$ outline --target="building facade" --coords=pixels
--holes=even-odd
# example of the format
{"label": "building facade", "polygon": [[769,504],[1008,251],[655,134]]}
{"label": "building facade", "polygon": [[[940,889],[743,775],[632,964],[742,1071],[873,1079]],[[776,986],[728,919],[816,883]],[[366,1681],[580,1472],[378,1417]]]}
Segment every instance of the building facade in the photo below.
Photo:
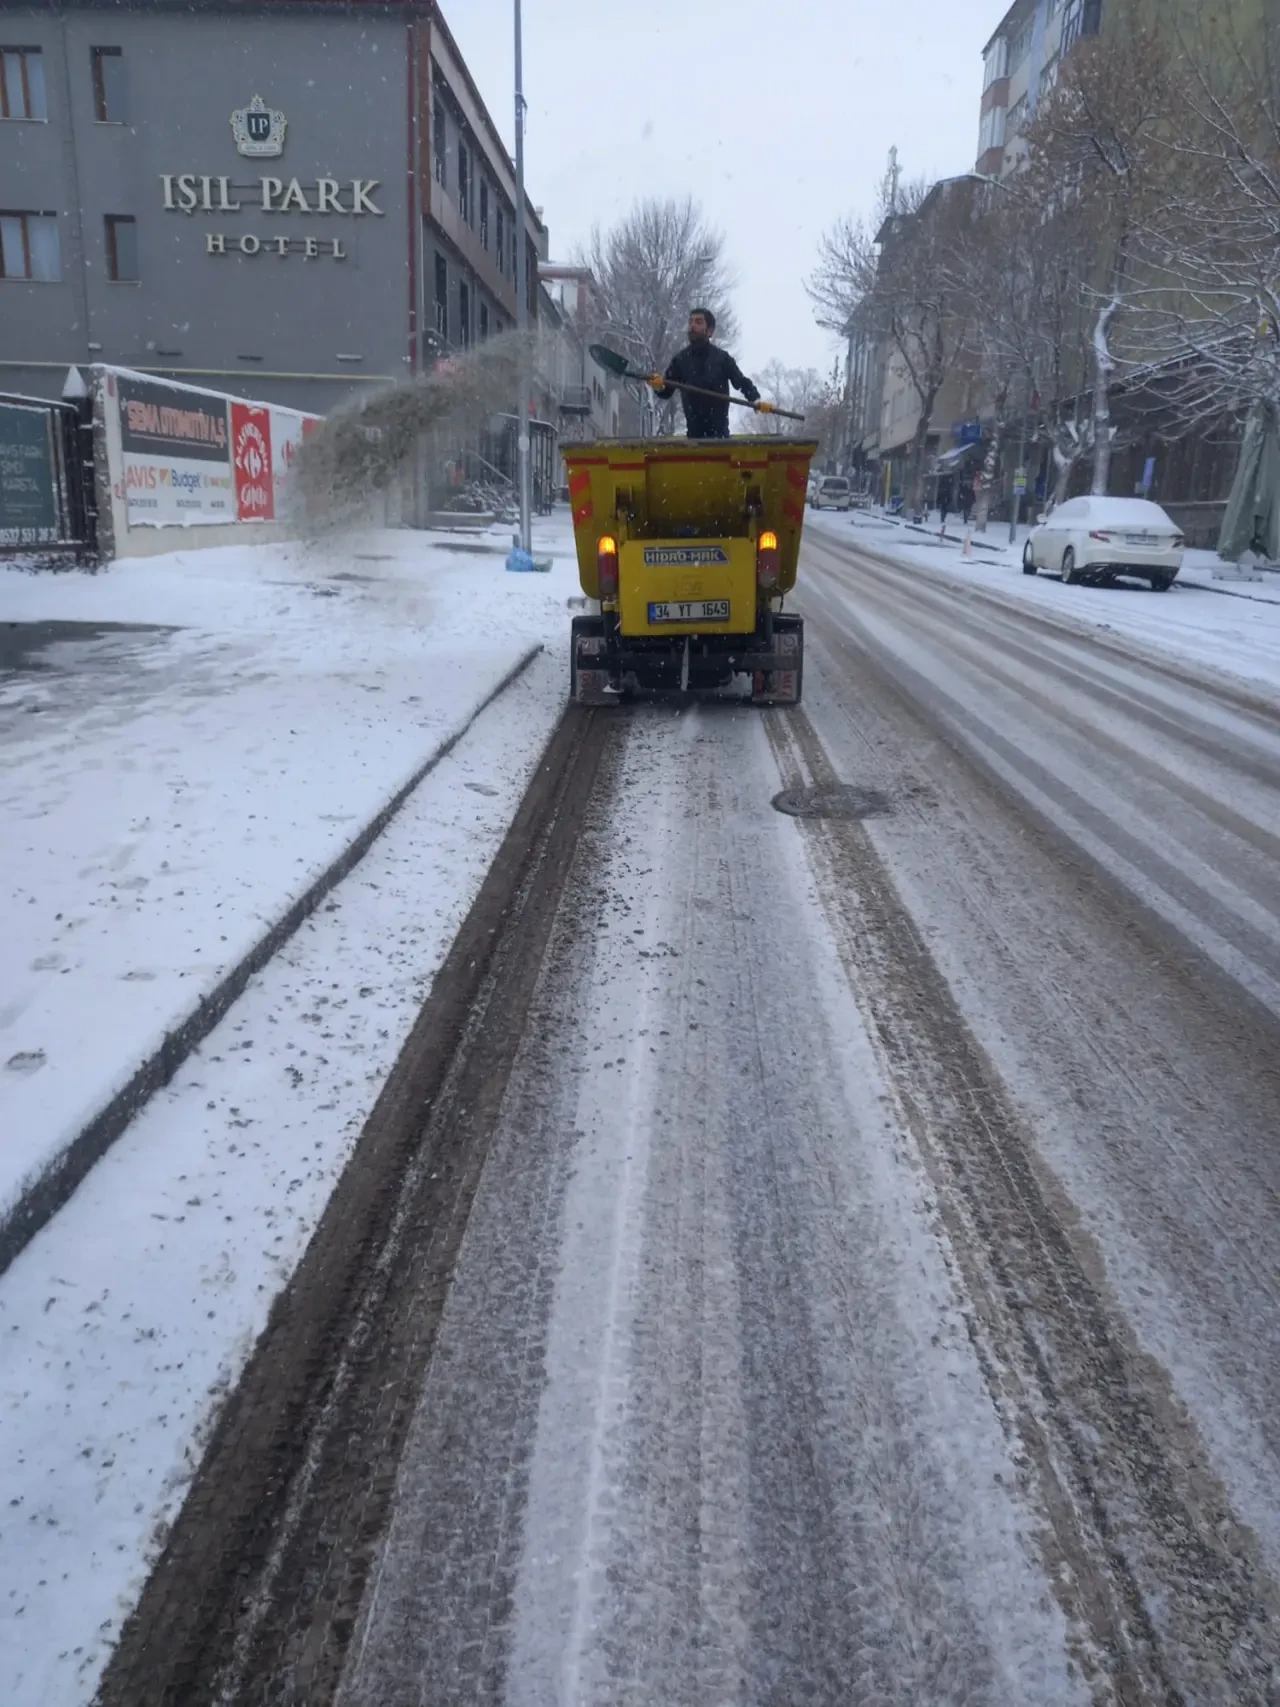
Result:
{"label": "building facade", "polygon": [[1015,0],[984,50],[984,68],[976,171],[983,176],[1001,178],[1016,170],[1026,151],[1022,138],[1041,98],[1055,85],[1061,63],[1080,39],[1098,35],[1102,25],[1103,0]]}
{"label": "building facade", "polygon": [[321,413],[362,387],[405,379],[440,357],[514,324],[516,243],[528,245],[531,313],[536,315],[537,265],[547,254],[547,229],[530,203],[516,220],[514,172],[504,146],[436,5],[424,0],[167,0],[5,7],[0,23],[0,390],[55,395],[70,364],[105,361]]}

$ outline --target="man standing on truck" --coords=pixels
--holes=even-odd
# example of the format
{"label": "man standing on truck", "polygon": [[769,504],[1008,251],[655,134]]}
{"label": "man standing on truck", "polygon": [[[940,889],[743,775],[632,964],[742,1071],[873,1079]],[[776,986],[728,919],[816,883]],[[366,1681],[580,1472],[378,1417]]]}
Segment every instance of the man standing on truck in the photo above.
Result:
{"label": "man standing on truck", "polygon": [[717,393],[724,398],[699,396],[696,392],[680,391],[688,438],[724,439],[729,437],[729,396],[731,383],[760,412],[771,412],[772,406],[762,402],[757,387],[740,371],[734,358],[712,342],[716,322],[714,314],[704,306],[691,309],[688,326],[689,344],[672,358],[665,375],[651,374],[648,382],[663,401],[674,395],[678,382]]}

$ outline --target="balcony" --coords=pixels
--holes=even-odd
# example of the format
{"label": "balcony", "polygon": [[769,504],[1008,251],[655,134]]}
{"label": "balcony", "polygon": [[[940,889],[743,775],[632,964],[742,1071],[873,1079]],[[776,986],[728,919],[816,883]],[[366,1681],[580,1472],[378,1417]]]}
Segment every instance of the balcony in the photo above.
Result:
{"label": "balcony", "polygon": [[1079,40],[1097,36],[1101,29],[1102,0],[1068,0],[1062,31],[1061,54],[1064,59]]}
{"label": "balcony", "polygon": [[563,414],[580,415],[590,415],[592,408],[592,394],[589,387],[579,386],[567,386],[562,389],[558,402],[559,411]]}

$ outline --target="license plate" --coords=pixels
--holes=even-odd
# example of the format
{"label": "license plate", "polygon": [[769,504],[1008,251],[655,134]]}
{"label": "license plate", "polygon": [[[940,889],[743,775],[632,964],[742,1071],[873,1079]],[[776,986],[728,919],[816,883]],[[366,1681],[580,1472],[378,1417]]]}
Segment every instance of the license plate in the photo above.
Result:
{"label": "license plate", "polygon": [[726,600],[706,600],[691,602],[675,602],[649,603],[648,610],[650,624],[705,622],[728,622],[730,615],[730,602]]}
{"label": "license plate", "polygon": [[1126,543],[1130,545],[1145,547],[1152,545],[1154,542],[1146,533],[1132,533],[1125,536]]}

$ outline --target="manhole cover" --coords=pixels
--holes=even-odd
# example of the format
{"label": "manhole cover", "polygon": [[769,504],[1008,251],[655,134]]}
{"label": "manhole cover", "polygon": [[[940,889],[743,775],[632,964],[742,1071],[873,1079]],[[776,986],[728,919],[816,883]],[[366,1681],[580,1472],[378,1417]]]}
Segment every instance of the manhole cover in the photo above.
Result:
{"label": "manhole cover", "polygon": [[772,804],[777,811],[795,817],[857,820],[891,813],[892,806],[888,796],[877,790],[846,784],[828,784],[785,790],[774,797]]}

